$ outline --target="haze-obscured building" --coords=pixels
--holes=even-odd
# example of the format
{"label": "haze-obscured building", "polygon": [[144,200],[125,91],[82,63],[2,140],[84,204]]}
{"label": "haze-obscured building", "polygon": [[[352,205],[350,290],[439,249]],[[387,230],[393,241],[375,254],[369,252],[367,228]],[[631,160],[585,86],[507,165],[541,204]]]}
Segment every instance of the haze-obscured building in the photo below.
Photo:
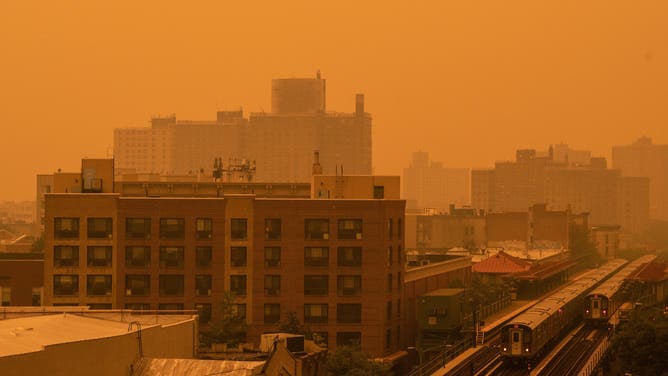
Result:
{"label": "haze-obscured building", "polygon": [[[555,159],[555,149],[551,147],[548,153],[538,153],[534,150],[517,150],[516,160],[511,162],[497,162],[495,168],[490,170],[475,170],[472,179],[472,200],[474,208],[492,212],[523,212],[533,205],[542,203],[546,204],[548,210],[562,211],[569,210],[573,213],[589,213],[589,220],[592,225],[620,225],[623,232],[636,237],[644,232],[647,227],[649,218],[649,182],[647,178],[622,176],[621,171],[616,169],[608,169],[605,158],[593,158],[582,152],[578,163],[561,161]],[[580,155],[577,153],[571,152],[565,155]]]}
{"label": "haze-obscured building", "polygon": [[205,121],[177,120],[176,115],[152,118],[151,127],[119,128],[114,131],[114,152],[117,174],[132,173],[154,173],[168,175],[213,176],[214,161],[220,158],[224,169],[230,169],[237,165],[248,163],[254,168],[253,180],[260,182],[310,182],[313,151],[319,150],[323,174],[333,175],[341,170],[348,175],[370,175],[372,163],[371,144],[371,115],[365,112],[363,94],[356,94],[353,113],[326,112],[326,91],[325,81],[318,72],[317,78],[293,78],[272,80],[272,112],[251,113],[249,117],[244,117],[243,111],[219,111],[215,120]]}
{"label": "haze-obscured building", "polygon": [[620,169],[624,176],[633,177],[642,177],[649,178],[649,216],[654,219],[668,220],[668,197],[665,192],[668,192],[668,145],[664,145],[654,144],[651,138],[643,137],[628,145],[613,146],[612,151],[612,160],[613,168]]}
{"label": "haze-obscured building", "polygon": [[427,209],[446,212],[451,204],[459,206],[469,205],[470,199],[470,170],[466,168],[445,168],[442,163],[430,160],[428,152],[417,151],[413,153],[409,167],[405,168],[403,173],[404,185],[403,197],[406,199],[408,211],[422,211]]}

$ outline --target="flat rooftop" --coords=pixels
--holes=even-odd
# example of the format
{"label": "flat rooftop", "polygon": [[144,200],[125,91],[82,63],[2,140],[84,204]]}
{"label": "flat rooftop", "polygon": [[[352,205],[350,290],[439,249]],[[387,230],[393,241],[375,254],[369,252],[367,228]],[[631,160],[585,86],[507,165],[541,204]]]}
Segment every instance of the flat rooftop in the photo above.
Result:
{"label": "flat rooftop", "polygon": [[0,320],[0,356],[7,356],[42,351],[46,346],[92,339],[106,338],[121,335],[128,333],[128,323],[118,322],[64,313],[66,314],[58,314],[28,317]]}

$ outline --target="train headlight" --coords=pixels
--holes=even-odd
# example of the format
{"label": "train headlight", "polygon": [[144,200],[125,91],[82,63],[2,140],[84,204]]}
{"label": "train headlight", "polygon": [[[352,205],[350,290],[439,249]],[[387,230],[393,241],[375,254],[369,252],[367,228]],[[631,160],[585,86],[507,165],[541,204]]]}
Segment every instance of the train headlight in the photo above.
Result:
{"label": "train headlight", "polygon": [[503,347],[503,351],[506,352],[507,352],[507,347]]}
{"label": "train headlight", "polygon": [[603,309],[605,310],[602,310],[602,314],[603,316],[607,315],[607,310]]}
{"label": "train headlight", "polygon": [[587,315],[591,314],[590,313],[589,309],[586,309],[585,314]]}
{"label": "train headlight", "polygon": [[525,348],[525,352],[529,353],[527,352],[529,352],[529,348],[527,348],[529,347]]}

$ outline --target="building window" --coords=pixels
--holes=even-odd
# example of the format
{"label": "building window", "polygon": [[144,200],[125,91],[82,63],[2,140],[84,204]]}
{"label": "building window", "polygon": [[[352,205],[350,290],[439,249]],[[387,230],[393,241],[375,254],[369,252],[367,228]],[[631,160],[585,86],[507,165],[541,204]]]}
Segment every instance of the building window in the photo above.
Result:
{"label": "building window", "polygon": [[339,296],[357,296],[361,295],[361,275],[339,275],[337,279],[337,288]]}
{"label": "building window", "polygon": [[126,248],[125,260],[126,262],[126,267],[146,267],[150,266],[151,254],[151,248],[143,246],[130,246]]}
{"label": "building window", "polygon": [[247,279],[246,275],[231,275],[230,278],[230,290],[233,294],[241,296],[245,296],[247,287],[246,286]]}
{"label": "building window", "polygon": [[184,239],[185,235],[185,218],[160,218],[160,238],[165,240]]}
{"label": "building window", "polygon": [[112,218],[87,218],[87,234],[88,238],[111,239],[113,231]]}
{"label": "building window", "polygon": [[304,323],[328,323],[328,304],[304,304]]}
{"label": "building window", "polygon": [[326,247],[305,247],[304,260],[304,265],[307,266],[326,267],[329,263],[329,249]]}
{"label": "building window", "polygon": [[89,310],[111,310],[112,308],[112,304],[110,303],[94,303],[92,304],[88,304]]}
{"label": "building window", "polygon": [[329,239],[329,219],[305,219],[305,239],[310,240],[325,240]]}
{"label": "building window", "polygon": [[196,289],[195,294],[198,296],[210,296],[212,291],[212,275],[195,275],[195,281]]}
{"label": "building window", "polygon": [[337,250],[338,258],[338,266],[347,266],[358,267],[362,265],[362,251],[361,247],[339,247]]}
{"label": "building window", "polygon": [[161,268],[183,268],[184,264],[184,247],[164,247],[160,247],[159,259]]}
{"label": "building window", "polygon": [[403,230],[402,219],[400,218],[398,219],[397,228],[397,235],[398,239],[402,239]]}
{"label": "building window", "polygon": [[392,305],[393,305],[391,301],[388,301],[386,305],[386,316],[387,320],[391,320],[392,318]]}
{"label": "building window", "polygon": [[236,267],[245,267],[247,264],[247,247],[231,247],[230,258],[231,256],[231,266]]}
{"label": "building window", "polygon": [[209,322],[211,318],[212,307],[211,304],[203,303],[199,303],[194,305],[195,309],[198,311],[199,319],[199,323],[201,324],[205,324]]}
{"label": "building window", "polygon": [[280,304],[274,303],[269,304],[264,304],[264,324],[277,324],[280,320]]}
{"label": "building window", "polygon": [[399,246],[397,248],[397,261],[398,265],[402,266],[402,257],[403,259],[402,252],[403,254],[402,248],[403,247]]}
{"label": "building window", "polygon": [[41,306],[42,296],[42,287],[33,287],[31,293],[31,305],[34,306]]}
{"label": "building window", "polygon": [[337,346],[350,346],[358,348],[361,347],[361,332],[337,332]]}
{"label": "building window", "polygon": [[388,351],[388,353],[391,349],[391,345],[392,337],[391,329],[387,329],[386,332],[386,351]]}
{"label": "building window", "polygon": [[11,306],[11,287],[4,287],[0,286],[0,302],[1,306]]}
{"label": "building window", "polygon": [[125,305],[125,309],[134,310],[150,310],[150,304],[146,303],[126,303]]}
{"label": "building window", "polygon": [[387,277],[387,289],[388,293],[392,292],[393,284],[393,276],[392,274],[388,274]]}
{"label": "building window", "polygon": [[70,239],[79,238],[79,218],[70,218],[58,217],[54,219],[54,239]]}
{"label": "building window", "polygon": [[269,218],[265,220],[265,240],[281,240],[281,218]]}
{"label": "building window", "polygon": [[386,264],[388,267],[392,265],[393,250],[391,246],[387,248],[386,260]]}
{"label": "building window", "polygon": [[264,247],[264,263],[265,267],[276,267],[280,266],[281,247]]}
{"label": "building window", "polygon": [[150,275],[126,275],[125,286],[126,296],[146,296],[150,294]]}
{"label": "building window", "polygon": [[362,239],[362,219],[338,219],[338,239]]}
{"label": "building window", "polygon": [[197,246],[196,249],[196,263],[197,267],[207,268],[211,266],[212,260],[212,247],[208,247]]}
{"label": "building window", "polygon": [[384,199],[384,186],[374,186],[373,189],[373,198],[376,199]]}
{"label": "building window", "polygon": [[247,218],[231,218],[231,240],[247,240]]}
{"label": "building window", "polygon": [[111,296],[112,290],[112,275],[87,275],[87,296]]}
{"label": "building window", "polygon": [[328,295],[329,289],[329,275],[304,275],[304,294],[311,296],[315,295],[318,296],[324,295]]}
{"label": "building window", "polygon": [[126,224],[125,235],[127,239],[150,239],[151,229],[151,218],[126,218]]}
{"label": "building window", "polygon": [[276,296],[280,295],[281,280],[280,275],[264,275],[264,290],[266,296]]}
{"label": "building window", "polygon": [[397,272],[397,290],[400,291],[402,290],[402,286],[403,284],[402,280],[402,276],[401,272]]}
{"label": "building window", "polygon": [[87,265],[90,267],[112,267],[112,246],[89,246],[87,249]]}
{"label": "building window", "polygon": [[245,320],[246,318],[246,304],[232,304],[231,309],[231,313],[232,317],[238,320]]}
{"label": "building window", "polygon": [[185,306],[181,303],[162,303],[158,305],[158,309],[160,310],[171,311],[183,311]]}
{"label": "building window", "polygon": [[388,239],[391,240],[392,240],[393,236],[393,221],[391,218],[387,220],[387,229]]}
{"label": "building window", "polygon": [[54,267],[79,267],[79,246],[54,246]]}
{"label": "building window", "polygon": [[337,304],[337,323],[361,323],[361,304]]}
{"label": "building window", "polygon": [[196,218],[196,240],[207,240],[212,239],[212,219],[208,218]]}
{"label": "building window", "polygon": [[159,275],[159,286],[160,296],[183,296],[184,290],[184,275]]}
{"label": "building window", "polygon": [[397,302],[397,315],[396,313],[397,318],[401,318],[401,299],[398,299]]}
{"label": "building window", "polygon": [[54,275],[53,295],[62,296],[77,296],[79,288],[79,275]]}

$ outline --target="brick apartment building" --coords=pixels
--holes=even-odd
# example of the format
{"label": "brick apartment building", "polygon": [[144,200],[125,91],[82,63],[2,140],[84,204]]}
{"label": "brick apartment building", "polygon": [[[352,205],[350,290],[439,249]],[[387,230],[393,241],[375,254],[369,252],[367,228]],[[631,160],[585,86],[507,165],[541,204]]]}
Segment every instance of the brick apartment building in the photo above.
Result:
{"label": "brick apartment building", "polygon": [[397,349],[396,331],[400,325],[400,312],[403,262],[403,242],[400,228],[405,205],[403,200],[343,200],[259,199],[251,195],[235,195],[222,198],[145,198],[123,197],[117,194],[46,194],[45,305],[88,305],[92,308],[173,309],[199,309],[205,322],[228,289],[237,297],[237,312],[247,318],[249,341],[256,342],[260,334],[276,330],[276,325],[289,312],[296,312],[301,321],[333,345],[359,340],[364,350],[376,354],[389,353]]}

